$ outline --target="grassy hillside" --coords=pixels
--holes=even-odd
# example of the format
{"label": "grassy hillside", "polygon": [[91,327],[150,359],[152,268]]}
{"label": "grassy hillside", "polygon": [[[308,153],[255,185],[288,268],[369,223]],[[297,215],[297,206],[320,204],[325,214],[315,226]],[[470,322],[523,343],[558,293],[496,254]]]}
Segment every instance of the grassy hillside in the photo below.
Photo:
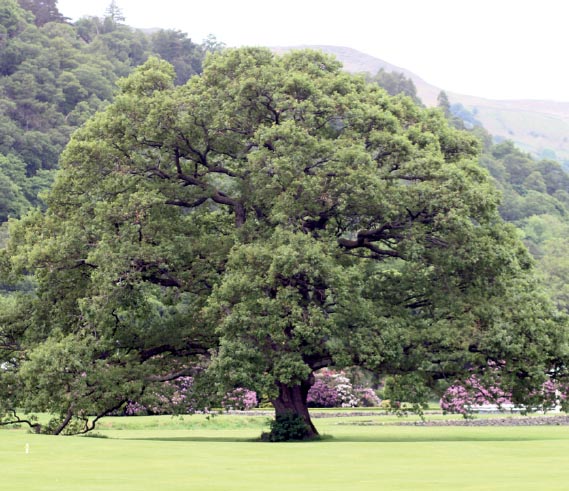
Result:
{"label": "grassy hillside", "polygon": [[[451,103],[460,103],[475,114],[477,118],[490,133],[499,139],[511,139],[522,149],[539,157],[553,158],[564,163],[567,168],[569,164],[569,102],[526,100],[515,100],[507,101],[493,100],[467,95],[447,92]],[[407,69],[396,66],[374,57],[350,48],[333,46],[315,45],[313,46],[302,46],[321,50],[333,54],[343,63],[346,70],[350,72],[368,72],[374,75],[381,68],[387,71],[397,71],[412,79],[417,89],[418,95],[427,106],[436,105],[439,92],[444,89],[430,84]],[[277,47],[274,51],[281,52],[292,48]]]}

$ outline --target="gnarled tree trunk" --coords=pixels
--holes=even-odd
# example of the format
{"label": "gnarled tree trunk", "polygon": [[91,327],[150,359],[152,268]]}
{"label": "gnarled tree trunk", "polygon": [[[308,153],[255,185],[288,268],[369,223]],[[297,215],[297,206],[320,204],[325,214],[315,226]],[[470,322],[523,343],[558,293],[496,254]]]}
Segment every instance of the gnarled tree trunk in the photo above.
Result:
{"label": "gnarled tree trunk", "polygon": [[304,420],[308,427],[306,438],[312,438],[318,435],[318,432],[311,420],[307,405],[307,398],[308,392],[314,381],[314,377],[312,376],[300,385],[290,386],[277,382],[279,393],[278,398],[271,400],[275,408],[276,416],[292,413],[298,415]]}

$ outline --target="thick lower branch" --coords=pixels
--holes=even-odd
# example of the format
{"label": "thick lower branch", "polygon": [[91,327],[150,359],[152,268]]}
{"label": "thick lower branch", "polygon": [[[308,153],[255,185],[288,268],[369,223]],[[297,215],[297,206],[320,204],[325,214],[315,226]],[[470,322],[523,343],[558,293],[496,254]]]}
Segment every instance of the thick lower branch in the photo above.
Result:
{"label": "thick lower branch", "polygon": [[152,375],[148,376],[145,380],[149,382],[166,382],[179,379],[179,378],[184,377],[190,376],[195,374],[195,370],[189,369],[179,370],[181,371],[172,372],[162,375]]}
{"label": "thick lower branch", "polygon": [[207,346],[197,343],[188,342],[182,347],[177,347],[167,344],[153,347],[140,352],[140,357],[142,362],[148,361],[150,359],[163,354],[168,353],[175,356],[187,357],[197,355],[207,355],[209,351]]}
{"label": "thick lower branch", "polygon": [[41,433],[41,424],[32,422],[31,420],[26,419],[22,419],[17,415],[16,411],[9,411],[13,418],[5,421],[0,421],[0,426],[8,426],[13,425],[24,424],[28,425],[32,429],[33,429],[35,433]]}
{"label": "thick lower branch", "polygon": [[389,257],[402,258],[401,254],[397,251],[385,249],[381,249],[367,239],[359,238],[353,240],[344,238],[338,239],[338,244],[347,250],[351,250],[359,248],[367,249],[371,251],[375,254],[379,256],[385,256]]}
{"label": "thick lower branch", "polygon": [[85,425],[85,429],[77,434],[84,434],[95,429],[97,422],[102,418],[119,410],[122,406],[128,402],[125,398],[119,402],[114,406],[103,411],[95,416],[95,418],[89,423],[88,419]]}

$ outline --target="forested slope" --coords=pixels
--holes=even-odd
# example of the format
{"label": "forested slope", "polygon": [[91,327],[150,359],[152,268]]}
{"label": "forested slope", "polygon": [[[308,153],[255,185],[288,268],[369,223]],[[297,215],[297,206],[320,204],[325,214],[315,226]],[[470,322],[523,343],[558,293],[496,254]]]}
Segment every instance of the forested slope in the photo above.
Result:
{"label": "forested slope", "polygon": [[108,11],[106,16],[82,18],[72,26],[57,10],[56,1],[14,0],[0,0],[0,136],[0,222],[20,216],[30,207],[41,205],[40,193],[50,187],[60,154],[73,131],[112,100],[117,79],[126,76],[152,54],[158,55],[175,65],[178,85],[185,82],[190,76],[201,71],[201,64],[207,50],[216,48],[215,41],[206,46],[196,44],[180,31],[164,30],[148,35],[123,24],[119,11]]}

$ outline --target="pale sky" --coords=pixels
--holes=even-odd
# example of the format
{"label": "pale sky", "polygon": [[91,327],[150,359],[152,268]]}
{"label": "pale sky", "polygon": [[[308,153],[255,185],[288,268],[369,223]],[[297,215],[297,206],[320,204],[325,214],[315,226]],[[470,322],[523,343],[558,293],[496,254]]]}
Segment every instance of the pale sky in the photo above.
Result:
{"label": "pale sky", "polygon": [[[412,71],[425,80],[447,91],[496,99],[543,99],[569,102],[569,2],[565,0],[334,0],[198,0],[115,0],[126,18],[125,24],[134,27],[157,27],[182,30],[195,42],[200,42],[210,33],[228,46],[293,46],[305,44],[335,45],[353,48]],[[58,0],[58,8],[62,14],[74,20],[84,15],[103,16],[111,0]]]}

